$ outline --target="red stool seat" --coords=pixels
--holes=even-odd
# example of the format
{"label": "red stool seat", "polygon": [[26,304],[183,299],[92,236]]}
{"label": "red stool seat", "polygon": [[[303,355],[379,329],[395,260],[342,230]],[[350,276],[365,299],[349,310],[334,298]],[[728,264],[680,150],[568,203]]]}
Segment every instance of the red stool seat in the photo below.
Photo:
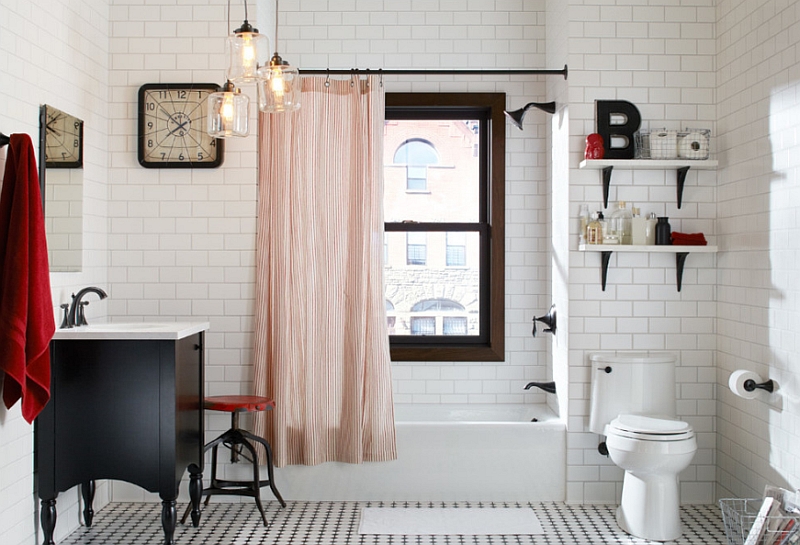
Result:
{"label": "red stool seat", "polygon": [[[265,411],[275,408],[275,401],[267,397],[250,395],[207,396],[204,401],[204,409],[231,413],[231,428],[220,436],[205,445],[204,451],[212,450],[211,475],[210,484],[201,491],[206,496],[205,505],[208,505],[211,495],[240,495],[253,497],[260,512],[264,525],[267,526],[266,516],[260,498],[260,488],[268,485],[282,507],[287,506],[274,484],[272,453],[269,443],[263,438],[239,428],[239,414],[243,412]],[[217,466],[218,448],[220,444],[231,450],[231,462],[236,464],[241,456],[253,465],[253,479],[248,481],[234,481],[217,478]],[[260,479],[258,461],[254,443],[262,445],[266,453],[266,460],[268,479]],[[199,524],[199,511],[192,513],[192,519],[195,526]],[[184,522],[191,509],[191,504],[184,514],[181,522]]]}
{"label": "red stool seat", "polygon": [[204,409],[226,412],[243,411],[248,412],[263,411],[275,408],[275,401],[267,397],[251,395],[228,395],[224,396],[210,396],[205,398],[204,403]]}

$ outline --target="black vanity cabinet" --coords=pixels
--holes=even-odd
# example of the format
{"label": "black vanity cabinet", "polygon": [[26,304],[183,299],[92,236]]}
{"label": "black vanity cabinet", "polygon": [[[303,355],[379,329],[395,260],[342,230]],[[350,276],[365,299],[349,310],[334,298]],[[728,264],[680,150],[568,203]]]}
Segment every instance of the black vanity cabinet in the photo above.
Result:
{"label": "black vanity cabinet", "polygon": [[204,329],[180,338],[84,338],[80,335],[51,341],[51,399],[36,421],[35,442],[35,458],[38,494],[41,500],[41,520],[46,544],[52,544],[56,518],[56,495],[80,483],[85,505],[84,515],[87,526],[91,525],[93,512],[91,507],[95,479],[114,479],[136,484],[151,492],[158,492],[162,501],[162,523],[167,544],[172,545],[176,519],[176,502],[180,481],[188,468],[191,475],[190,490],[193,506],[193,521],[198,524],[203,460]]}

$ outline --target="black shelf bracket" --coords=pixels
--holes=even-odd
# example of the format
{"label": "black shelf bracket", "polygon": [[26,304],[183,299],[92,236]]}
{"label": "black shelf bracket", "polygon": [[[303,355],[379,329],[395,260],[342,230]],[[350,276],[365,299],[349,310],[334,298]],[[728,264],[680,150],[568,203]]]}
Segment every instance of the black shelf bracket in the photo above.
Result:
{"label": "black shelf bracket", "polygon": [[686,176],[690,168],[689,166],[685,166],[677,169],[677,208],[680,209],[682,204],[682,198]]}
{"label": "black shelf bracket", "polygon": [[676,267],[677,287],[677,291],[680,292],[682,287],[682,279],[684,268],[685,262],[690,252],[677,252],[676,255]]}
{"label": "black shelf bracket", "polygon": [[602,172],[603,193],[604,205],[604,209],[608,208],[609,191],[612,173],[613,171],[613,166],[603,167]]}
{"label": "black shelf bracket", "polygon": [[609,263],[613,251],[602,251],[602,268],[601,277],[602,287],[602,291],[605,291],[607,282],[607,275]]}

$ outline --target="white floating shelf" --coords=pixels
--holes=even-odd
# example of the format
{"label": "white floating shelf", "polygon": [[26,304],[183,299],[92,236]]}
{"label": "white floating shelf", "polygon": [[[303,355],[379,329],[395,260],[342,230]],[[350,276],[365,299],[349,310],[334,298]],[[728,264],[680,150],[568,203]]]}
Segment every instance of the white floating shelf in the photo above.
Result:
{"label": "white floating shelf", "polygon": [[696,160],[684,159],[664,160],[642,159],[604,159],[600,160],[583,160],[578,167],[582,169],[593,169],[602,171],[603,196],[604,207],[608,208],[608,196],[612,172],[614,168],[630,170],[675,170],[677,178],[677,206],[680,210],[682,203],[682,198],[686,175],[691,167],[700,170],[712,170],[717,168],[719,162],[715,160]]}
{"label": "white floating shelf", "polygon": [[600,160],[585,160],[580,162],[580,169],[603,169],[609,167],[632,170],[664,170],[677,169],[683,167],[689,167],[701,170],[715,170],[718,166],[718,161],[714,160],[697,160],[681,159],[667,160],[645,159],[604,159]]}
{"label": "white floating shelf", "polygon": [[605,291],[610,257],[613,252],[642,253],[670,253],[676,255],[676,271],[677,291],[681,292],[684,265],[689,253],[716,253],[718,250],[717,246],[685,245],[645,245],[583,244],[579,246],[579,251],[601,253],[601,280],[602,290]]}
{"label": "white floating shelf", "polygon": [[699,245],[644,245],[596,244],[583,244],[579,246],[579,251],[594,252],[619,252],[642,253],[648,252],[653,253],[715,253],[719,250],[717,246],[707,245],[703,246]]}

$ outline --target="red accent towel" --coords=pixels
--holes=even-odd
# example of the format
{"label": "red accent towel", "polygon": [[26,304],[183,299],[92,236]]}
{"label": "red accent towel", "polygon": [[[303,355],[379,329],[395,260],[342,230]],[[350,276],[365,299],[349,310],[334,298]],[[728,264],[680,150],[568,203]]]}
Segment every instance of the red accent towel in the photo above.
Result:
{"label": "red accent towel", "polygon": [[50,357],[49,344],[55,331],[55,326],[42,204],[34,150],[30,137],[25,134],[11,134],[7,153],[4,176],[0,196],[0,370],[5,373],[3,392],[4,403],[8,409],[22,398],[22,415],[30,424],[50,399]]}
{"label": "red accent towel", "polygon": [[672,241],[672,245],[707,245],[707,242],[703,234],[704,233],[696,233],[688,234],[677,232],[671,232]]}

